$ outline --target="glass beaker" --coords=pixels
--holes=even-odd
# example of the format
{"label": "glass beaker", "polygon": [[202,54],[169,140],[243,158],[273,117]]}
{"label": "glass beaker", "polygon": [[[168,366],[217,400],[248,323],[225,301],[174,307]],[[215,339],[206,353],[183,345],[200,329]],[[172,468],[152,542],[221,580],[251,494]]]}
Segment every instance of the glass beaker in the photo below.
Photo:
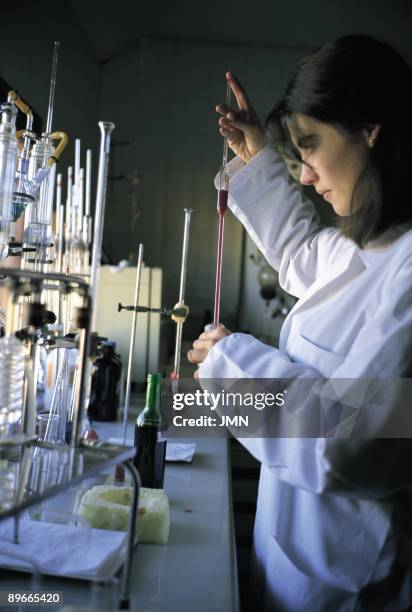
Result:
{"label": "glass beaker", "polygon": [[64,434],[65,424],[62,424],[61,419],[61,415],[56,413],[53,414],[49,413],[41,413],[37,415],[36,424],[36,430],[39,440],[55,444],[65,444]]}

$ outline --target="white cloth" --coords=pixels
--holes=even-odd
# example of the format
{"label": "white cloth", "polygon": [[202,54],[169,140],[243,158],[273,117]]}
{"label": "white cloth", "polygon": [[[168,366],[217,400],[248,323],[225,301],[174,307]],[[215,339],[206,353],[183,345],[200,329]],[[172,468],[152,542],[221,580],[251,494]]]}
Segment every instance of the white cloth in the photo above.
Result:
{"label": "white cloth", "polygon": [[[245,166],[237,158],[229,164],[230,181],[229,204],[269,263],[278,270],[281,287],[300,299],[283,324],[279,349],[272,348],[247,335],[235,333],[216,344],[200,367],[200,378],[272,378],[354,379],[407,377],[411,373],[412,355],[412,231],[402,228],[390,231],[363,251],[333,228],[322,229],[313,205],[305,199],[290,178],[283,163],[273,151],[265,148]],[[402,453],[376,461],[375,443],[350,445],[347,441],[322,438],[239,438],[240,442],[262,463],[254,537],[255,570],[266,610],[298,611],[357,610],[359,593],[365,585],[387,576],[396,552],[393,518],[394,505],[387,495],[412,484],[412,469],[401,470]],[[385,609],[402,610],[406,607],[401,597],[396,604]]]}
{"label": "white cloth", "polygon": [[13,532],[14,520],[10,518],[0,522],[0,566],[32,571],[35,566],[41,573],[53,575],[89,579],[106,579],[113,576],[124,560],[126,552],[125,548],[127,535],[123,532],[95,529],[37,521],[21,520],[19,524],[19,543],[15,544],[13,540]]}

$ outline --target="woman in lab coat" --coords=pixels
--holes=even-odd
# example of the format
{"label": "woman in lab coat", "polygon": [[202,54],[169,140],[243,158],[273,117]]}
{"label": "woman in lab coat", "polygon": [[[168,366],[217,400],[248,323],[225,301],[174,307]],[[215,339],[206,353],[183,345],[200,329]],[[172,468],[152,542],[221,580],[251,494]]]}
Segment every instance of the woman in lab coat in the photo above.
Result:
{"label": "woman in lab coat", "polygon": [[[394,390],[406,386],[412,369],[412,199],[409,174],[412,171],[412,68],[389,46],[364,36],[346,36],[323,46],[299,64],[283,99],[270,114],[267,126],[275,128],[276,138],[302,161],[300,183],[314,186],[340,217],[340,228],[323,228],[312,205],[291,180],[280,156],[266,145],[264,132],[243,88],[231,73],[226,74],[237,101],[238,110],[218,106],[220,130],[237,156],[227,165],[230,178],[229,205],[266,258],[278,271],[282,288],[300,299],[283,324],[279,349],[268,346],[249,335],[229,332],[224,326],[202,334],[188,354],[189,361],[199,365],[196,375],[202,380],[214,378],[312,379],[325,384],[341,379],[360,382],[388,378]],[[343,437],[322,431],[319,437],[239,438],[241,443],[262,463],[254,534],[254,573],[261,602],[256,602],[256,609],[295,611],[406,610],[412,604],[411,551],[407,534],[412,526],[412,514],[407,506],[412,482],[412,445],[408,437],[401,439],[403,433],[396,419],[385,429],[395,404],[389,392],[382,421],[368,423],[369,413],[361,413],[360,436]],[[332,408],[304,399],[301,419]],[[405,436],[410,436],[409,413],[401,424]],[[354,395],[362,410],[360,393]]]}

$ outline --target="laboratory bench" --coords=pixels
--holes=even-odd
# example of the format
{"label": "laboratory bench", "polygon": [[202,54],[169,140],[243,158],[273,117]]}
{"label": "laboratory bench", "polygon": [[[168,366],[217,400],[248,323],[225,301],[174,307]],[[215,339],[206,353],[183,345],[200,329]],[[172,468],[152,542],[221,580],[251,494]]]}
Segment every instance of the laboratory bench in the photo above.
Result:
{"label": "laboratory bench", "polygon": [[[192,463],[167,463],[165,473],[165,489],[169,498],[171,523],[168,545],[138,545],[134,553],[131,580],[131,596],[130,609],[151,612],[235,612],[239,610],[237,569],[232,508],[230,459],[228,439],[197,438],[195,454]],[[64,595],[64,606],[74,610],[71,606],[104,608],[110,609],[112,597],[117,602],[117,585],[112,583],[104,585],[83,580],[47,576],[41,578],[41,586],[37,589],[30,574],[0,569],[0,590],[23,590],[62,591]],[[101,439],[112,437],[121,437],[121,423],[100,423],[96,427]],[[128,431],[128,437],[132,438],[133,424]],[[7,608],[7,610],[19,609],[23,611],[29,608]],[[191,441],[179,439],[179,443]]]}

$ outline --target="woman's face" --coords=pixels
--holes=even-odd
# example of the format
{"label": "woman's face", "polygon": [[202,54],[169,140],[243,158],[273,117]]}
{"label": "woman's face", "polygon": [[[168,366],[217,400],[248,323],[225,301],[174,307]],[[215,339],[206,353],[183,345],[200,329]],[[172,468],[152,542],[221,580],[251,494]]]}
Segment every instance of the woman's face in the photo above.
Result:
{"label": "woman's face", "polygon": [[293,143],[299,152],[303,161],[301,169],[300,182],[304,185],[312,185],[319,194],[330,203],[339,216],[347,216],[351,214],[351,199],[353,190],[365,163],[368,149],[368,136],[366,132],[357,140],[350,139],[330,124],[322,122],[308,116],[296,113],[288,122],[288,126]]}

